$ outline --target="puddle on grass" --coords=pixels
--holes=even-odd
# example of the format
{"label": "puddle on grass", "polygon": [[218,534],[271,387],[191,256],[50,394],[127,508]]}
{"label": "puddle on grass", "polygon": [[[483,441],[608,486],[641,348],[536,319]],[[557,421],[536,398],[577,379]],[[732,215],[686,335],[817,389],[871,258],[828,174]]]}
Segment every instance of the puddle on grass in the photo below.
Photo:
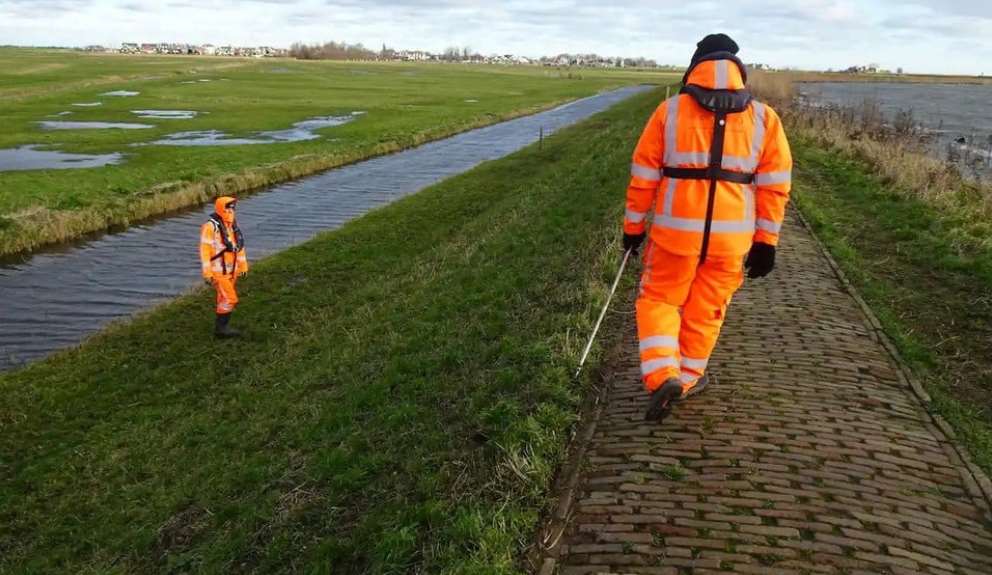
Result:
{"label": "puddle on grass", "polygon": [[43,129],[50,130],[79,130],[102,129],[144,129],[156,127],[154,125],[146,124],[115,122],[100,122],[96,121],[92,122],[82,121],[42,121],[38,122]]}
{"label": "puddle on grass", "polygon": [[63,111],[58,113],[50,115],[46,117],[62,117],[70,115],[74,112],[70,111]]}
{"label": "puddle on grass", "polygon": [[467,100],[463,100],[467,103],[477,103],[480,101],[476,99],[465,99]]}
{"label": "puddle on grass", "polygon": [[313,118],[295,123],[293,127],[285,130],[265,131],[258,132],[251,137],[243,138],[233,138],[223,131],[216,130],[194,131],[181,132],[168,135],[161,139],[150,143],[150,145],[185,146],[218,146],[251,145],[306,141],[322,137],[314,132],[318,129],[342,125],[351,121],[358,115],[354,112],[346,116],[330,116]]}
{"label": "puddle on grass", "polygon": [[9,149],[0,149],[0,172],[47,169],[75,169],[97,167],[119,164],[123,158],[123,154],[115,153],[100,155],[76,154],[50,150],[41,150],[39,145],[28,145]]}
{"label": "puddle on grass", "polygon": [[117,91],[113,91],[100,94],[102,96],[125,97],[139,96],[140,92],[133,91],[119,90]]}
{"label": "puddle on grass", "polygon": [[87,102],[85,103],[73,103],[72,106],[81,107],[94,107],[101,106],[103,102]]}
{"label": "puddle on grass", "polygon": [[193,119],[200,113],[196,111],[180,110],[132,110],[131,113],[136,115],[140,118],[155,119]]}
{"label": "puddle on grass", "polygon": [[181,84],[194,84],[197,82],[194,80],[187,80],[189,81],[184,81],[178,82]]}

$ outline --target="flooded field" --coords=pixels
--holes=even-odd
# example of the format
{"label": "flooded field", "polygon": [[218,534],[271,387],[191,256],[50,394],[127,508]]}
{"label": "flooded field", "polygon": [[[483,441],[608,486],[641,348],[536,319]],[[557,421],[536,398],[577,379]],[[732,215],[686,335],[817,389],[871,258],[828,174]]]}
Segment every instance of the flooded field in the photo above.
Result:
{"label": "flooded field", "polygon": [[[175,296],[199,283],[200,270],[197,253],[198,229],[212,208],[206,206],[115,234],[40,254],[14,265],[0,265],[0,318],[0,371],[75,344],[109,322]],[[486,161],[503,157],[563,127],[571,125],[648,88],[643,86],[625,88],[582,99],[544,112],[467,132],[389,156],[382,156],[274,187],[239,200],[239,222],[246,235],[249,257],[254,260],[308,240],[316,233],[336,228],[374,208],[393,201]]]}
{"label": "flooded field", "polygon": [[171,134],[162,139],[150,143],[154,145],[179,146],[226,146],[271,144],[283,142],[297,142],[313,140],[322,137],[314,131],[319,129],[338,126],[345,124],[365,113],[361,111],[357,111],[345,116],[330,116],[313,118],[295,123],[291,128],[283,130],[261,131],[247,138],[233,138],[223,131],[217,130],[190,131]]}
{"label": "flooded field", "polygon": [[140,118],[159,119],[193,119],[200,113],[196,111],[182,110],[132,110],[131,112]]}
{"label": "flooded field", "polygon": [[78,154],[69,153],[52,150],[41,150],[37,144],[10,149],[0,149],[0,172],[7,171],[19,171],[49,169],[55,170],[89,168],[118,164],[124,159],[121,153],[115,153],[98,155]]}
{"label": "flooded field", "polygon": [[992,161],[992,86],[986,85],[889,83],[852,83],[806,83],[800,85],[800,93],[809,100],[826,104],[858,108],[865,106],[865,102],[876,103],[887,121],[891,122],[897,114],[911,112],[912,120],[933,135],[932,148],[935,155],[957,161],[988,174]]}
{"label": "flooded field", "polygon": [[47,130],[83,130],[106,129],[124,129],[129,130],[154,128],[154,125],[147,124],[116,122],[84,121],[40,121],[38,123],[41,128]]}

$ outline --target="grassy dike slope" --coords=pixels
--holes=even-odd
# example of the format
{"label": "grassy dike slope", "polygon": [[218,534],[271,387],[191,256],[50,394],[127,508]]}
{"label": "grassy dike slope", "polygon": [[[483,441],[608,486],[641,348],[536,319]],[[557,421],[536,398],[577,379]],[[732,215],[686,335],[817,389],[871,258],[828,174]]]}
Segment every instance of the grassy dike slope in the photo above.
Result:
{"label": "grassy dike slope", "polygon": [[514,573],[517,557],[532,535],[584,390],[568,379],[618,260],[616,241],[631,150],[647,117],[662,96],[656,92],[639,96],[535,146],[432,187],[256,265],[243,286],[243,302],[234,321],[248,333],[239,343],[211,340],[211,295],[202,290],[92,338],[82,347],[0,378],[0,572],[222,572],[405,573],[409,572]]}

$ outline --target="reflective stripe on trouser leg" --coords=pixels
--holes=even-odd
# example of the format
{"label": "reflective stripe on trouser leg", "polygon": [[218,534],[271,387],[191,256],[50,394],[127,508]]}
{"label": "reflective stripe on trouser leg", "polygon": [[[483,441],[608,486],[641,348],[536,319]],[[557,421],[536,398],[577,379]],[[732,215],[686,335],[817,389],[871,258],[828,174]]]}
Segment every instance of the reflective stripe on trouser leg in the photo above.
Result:
{"label": "reflective stripe on trouser leg", "polygon": [[692,283],[682,316],[680,328],[680,378],[687,390],[705,373],[708,360],[717,341],[725,316],[727,306],[733,294],[741,284],[743,276],[742,257],[722,257],[709,259],[699,268]]}
{"label": "reflective stripe on trouser leg", "polygon": [[645,254],[645,271],[642,278],[642,288],[636,303],[637,320],[642,379],[649,392],[658,389],[668,378],[677,378],[680,372],[678,350],[680,318],[680,310],[688,294],[697,260],[694,256],[679,256],[662,250],[652,240]]}
{"label": "reflective stripe on trouser leg", "polygon": [[229,313],[234,310],[239,300],[235,288],[235,280],[229,276],[215,276],[216,300],[216,313],[221,314]]}

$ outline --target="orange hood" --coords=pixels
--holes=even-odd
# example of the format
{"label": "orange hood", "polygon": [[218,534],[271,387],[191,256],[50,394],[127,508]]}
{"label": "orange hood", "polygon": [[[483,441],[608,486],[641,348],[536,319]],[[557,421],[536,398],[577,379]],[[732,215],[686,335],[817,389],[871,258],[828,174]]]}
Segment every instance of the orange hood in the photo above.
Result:
{"label": "orange hood", "polygon": [[728,57],[698,62],[690,70],[684,84],[693,84],[708,89],[740,90],[745,87],[744,76],[742,72],[742,65],[737,61]]}
{"label": "orange hood", "polygon": [[214,204],[215,212],[225,223],[230,224],[234,222],[235,217],[233,212],[228,212],[225,208],[229,203],[236,202],[236,198],[228,196],[224,196],[216,199]]}

